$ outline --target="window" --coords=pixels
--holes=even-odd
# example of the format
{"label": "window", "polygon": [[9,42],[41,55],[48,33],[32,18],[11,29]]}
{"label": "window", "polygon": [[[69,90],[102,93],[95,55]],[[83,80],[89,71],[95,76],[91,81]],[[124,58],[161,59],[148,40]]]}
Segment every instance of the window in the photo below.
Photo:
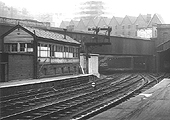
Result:
{"label": "window", "polygon": [[128,25],[128,29],[132,28],[130,27],[132,26]]}
{"label": "window", "polygon": [[31,43],[8,43],[6,44],[5,42],[5,51],[8,52],[33,52],[33,47]]}
{"label": "window", "polygon": [[78,52],[79,52],[77,47],[76,50],[76,57],[78,57]]}
{"label": "window", "polygon": [[117,25],[116,24],[115,29],[117,29]]}
{"label": "window", "polygon": [[20,52],[25,52],[25,46],[26,48],[25,44],[26,43],[20,43]]}
{"label": "window", "polygon": [[65,47],[61,46],[60,47],[60,52],[63,52],[63,48]]}
{"label": "window", "polygon": [[42,56],[41,55],[41,45],[42,44],[38,43],[38,57]]}
{"label": "window", "polygon": [[4,46],[4,51],[6,52],[10,52],[11,51],[11,47],[10,44],[5,43]]}
{"label": "window", "polygon": [[63,58],[65,55],[66,54],[62,51],[64,51],[63,48],[64,46],[56,44],[57,45],[52,45],[51,52],[52,52],[51,55],[58,58]]}
{"label": "window", "polygon": [[57,45],[56,47],[56,51],[59,52],[63,52],[63,46]]}
{"label": "window", "polygon": [[4,51],[6,52],[10,52],[11,51],[11,47],[9,43],[5,43],[4,46]]}
{"label": "window", "polygon": [[31,43],[27,43],[27,52],[33,52],[33,45]]}
{"label": "window", "polygon": [[67,58],[69,57],[68,51],[69,53],[69,47],[65,46],[64,49],[64,57]]}
{"label": "window", "polygon": [[72,53],[72,47],[69,47],[69,53]]}
{"label": "window", "polygon": [[124,29],[124,25],[123,24],[122,29]]}
{"label": "window", "polygon": [[11,52],[17,52],[17,43],[12,43],[11,46],[12,50],[11,48]]}
{"label": "window", "polygon": [[49,44],[48,47],[49,45],[49,51],[48,49],[49,53],[48,51],[48,57],[51,57],[52,55],[52,45]]}
{"label": "window", "polygon": [[56,44],[55,49],[56,53],[58,50],[58,46]]}
{"label": "window", "polygon": [[138,29],[138,25],[136,25],[136,29]]}
{"label": "window", "polygon": [[115,32],[115,35],[117,35],[117,32]]}
{"label": "window", "polygon": [[78,48],[73,48],[73,57],[78,57]]}
{"label": "window", "polygon": [[131,33],[129,30],[128,33],[129,37]]}
{"label": "window", "polygon": [[39,46],[38,50],[39,49],[38,53],[39,51],[39,56],[42,57],[49,57],[50,55],[50,48],[48,44],[44,44],[42,42]]}
{"label": "window", "polygon": [[55,46],[53,45],[51,45],[51,56],[54,56],[55,48]]}
{"label": "window", "polygon": [[122,35],[124,35],[124,32],[122,32]]}

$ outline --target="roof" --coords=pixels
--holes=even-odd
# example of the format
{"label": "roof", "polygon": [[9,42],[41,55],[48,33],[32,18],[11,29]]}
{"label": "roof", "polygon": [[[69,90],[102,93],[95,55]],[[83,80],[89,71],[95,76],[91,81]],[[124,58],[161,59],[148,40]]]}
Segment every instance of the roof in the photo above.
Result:
{"label": "roof", "polygon": [[60,28],[65,28],[69,25],[69,21],[62,21],[60,25]]}
{"label": "roof", "polygon": [[111,18],[103,17],[104,20],[107,25],[109,25],[109,24],[111,20]]}
{"label": "roof", "polygon": [[89,19],[82,19],[83,22],[86,27],[89,22]]}
{"label": "roof", "polygon": [[86,29],[86,25],[85,27],[83,20],[81,19],[78,24],[75,28],[75,30],[85,30]]}
{"label": "roof", "polygon": [[105,22],[104,18],[101,17],[100,20],[101,21],[99,21],[97,26],[99,27],[103,27],[107,26],[106,22]]}
{"label": "roof", "polygon": [[71,20],[67,26],[70,25],[72,25],[77,26],[79,22],[80,21]]}
{"label": "roof", "polygon": [[38,37],[50,39],[59,41],[64,42],[71,43],[80,44],[80,43],[68,36],[67,35],[65,40],[64,37],[64,35],[63,34],[55,33],[57,32],[52,32],[50,31],[37,28],[22,26],[21,27],[27,30],[33,34],[36,33],[34,34]]}
{"label": "roof", "polygon": [[165,24],[164,20],[161,15],[156,13],[157,16],[161,22],[161,24]]}
{"label": "roof", "polygon": [[115,17],[115,18],[119,24],[121,24],[124,18],[120,17]]}
{"label": "roof", "polygon": [[137,17],[131,16],[127,16],[131,22],[132,24],[136,21]]}
{"label": "roof", "polygon": [[93,19],[94,22],[96,26],[97,26],[101,18],[102,17],[97,17]]}
{"label": "roof", "polygon": [[141,15],[145,21],[147,21],[147,15],[142,15],[140,14],[138,17]]}
{"label": "roof", "polygon": [[158,14],[154,14],[154,15],[148,24],[148,27],[152,27],[153,24],[165,24],[165,23],[162,17],[160,17],[162,16]]}
{"label": "roof", "polygon": [[88,28],[91,27],[95,27],[96,26],[93,20],[94,19],[90,19],[86,27]]}

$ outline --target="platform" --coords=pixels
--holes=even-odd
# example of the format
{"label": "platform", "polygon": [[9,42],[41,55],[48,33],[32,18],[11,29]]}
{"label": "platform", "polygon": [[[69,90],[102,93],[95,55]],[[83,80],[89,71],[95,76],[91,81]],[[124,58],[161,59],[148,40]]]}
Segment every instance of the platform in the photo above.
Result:
{"label": "platform", "polygon": [[151,88],[135,97],[132,98],[125,102],[124,102],[117,106],[108,110],[89,119],[87,120],[170,120],[170,79],[165,79]]}
{"label": "platform", "polygon": [[11,87],[25,85],[33,84],[40,83],[50,82],[54,81],[67,79],[71,78],[75,78],[79,77],[88,76],[92,74],[80,74],[78,75],[70,75],[64,76],[52,77],[48,78],[34,79],[29,79],[21,80],[17,80],[6,82],[1,82],[0,85],[0,89],[3,88]]}
{"label": "platform", "polygon": [[89,82],[90,79],[94,77],[92,74],[78,74],[80,75],[75,75],[61,76],[48,78],[34,79],[17,80],[6,82],[1,82],[0,85],[0,96],[10,96],[14,94],[22,93],[32,91],[36,91],[41,89],[45,89],[49,88],[57,90],[58,89],[62,89],[67,87],[71,87],[72,86]]}

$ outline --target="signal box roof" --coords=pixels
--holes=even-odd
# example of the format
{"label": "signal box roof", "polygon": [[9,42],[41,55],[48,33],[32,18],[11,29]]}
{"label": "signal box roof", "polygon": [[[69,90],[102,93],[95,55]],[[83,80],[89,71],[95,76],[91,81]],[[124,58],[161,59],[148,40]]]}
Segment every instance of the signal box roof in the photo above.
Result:
{"label": "signal box roof", "polygon": [[36,37],[48,39],[61,42],[70,43],[76,44],[80,44],[80,43],[70,37],[66,35],[66,37],[65,39],[63,34],[56,33],[58,32],[53,32],[46,30],[38,28],[24,26],[18,25],[16,26],[3,35],[1,36],[3,37],[7,35],[16,29],[20,28],[27,32],[33,36],[37,36]]}

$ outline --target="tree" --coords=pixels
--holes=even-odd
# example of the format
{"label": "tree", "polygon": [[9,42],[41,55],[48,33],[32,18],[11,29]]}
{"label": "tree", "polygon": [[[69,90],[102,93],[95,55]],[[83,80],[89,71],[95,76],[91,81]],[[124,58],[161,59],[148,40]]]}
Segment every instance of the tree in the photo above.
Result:
{"label": "tree", "polygon": [[20,19],[32,18],[32,14],[31,16],[26,8],[23,8],[21,11],[17,8],[10,6],[6,6],[5,3],[4,3],[0,1],[0,16],[3,17],[11,18]]}
{"label": "tree", "polygon": [[78,17],[76,17],[80,19],[81,18],[92,19],[96,17],[103,16],[101,15],[105,14],[104,9],[105,11],[104,4],[105,6],[104,2],[100,1],[89,1],[82,3],[80,6],[80,12],[78,12]]}

